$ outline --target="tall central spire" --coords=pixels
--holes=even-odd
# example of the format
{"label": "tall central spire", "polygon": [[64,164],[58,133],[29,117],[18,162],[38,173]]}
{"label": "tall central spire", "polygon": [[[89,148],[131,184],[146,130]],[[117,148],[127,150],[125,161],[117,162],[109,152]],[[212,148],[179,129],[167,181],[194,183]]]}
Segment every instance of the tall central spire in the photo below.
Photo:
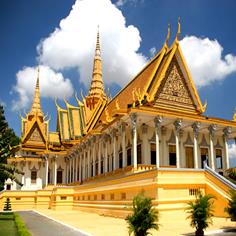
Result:
{"label": "tall central spire", "polygon": [[37,114],[39,116],[43,116],[42,110],[41,109],[40,98],[40,94],[39,79],[39,67],[38,67],[36,84],[35,88],[34,99],[33,101],[31,110],[30,115],[35,115]]}
{"label": "tall central spire", "polygon": [[100,46],[100,42],[99,27],[97,33],[97,38],[96,45],[94,61],[93,68],[92,78],[90,87],[88,95],[86,98],[88,104],[91,108],[95,108],[94,107],[100,98],[104,98],[105,100],[106,96],[104,90],[104,84],[102,76],[102,63]]}

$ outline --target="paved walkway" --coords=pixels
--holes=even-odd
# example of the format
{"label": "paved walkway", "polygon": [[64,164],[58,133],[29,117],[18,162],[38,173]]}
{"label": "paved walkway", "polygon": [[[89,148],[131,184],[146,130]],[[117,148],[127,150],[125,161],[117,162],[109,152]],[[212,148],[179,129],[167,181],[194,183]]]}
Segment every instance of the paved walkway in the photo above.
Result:
{"label": "paved walkway", "polygon": [[88,234],[83,233],[79,232],[79,230],[74,229],[50,219],[35,212],[31,211],[20,211],[22,212],[18,212],[32,235],[33,236],[87,236]]}
{"label": "paved walkway", "polygon": [[[60,221],[82,230],[89,233],[94,236],[128,236],[127,224],[124,219],[115,218],[111,217],[106,217],[93,213],[84,212],[80,211],[57,211],[49,210],[43,209],[45,210],[38,210],[39,212],[44,214],[52,218]],[[152,235],[155,236],[161,235],[162,236],[178,236],[182,235],[186,236],[193,235],[194,229],[189,226],[189,220],[186,220],[186,215],[183,211],[183,213],[171,211],[172,212],[160,212],[160,228],[158,232],[152,230]],[[219,236],[224,234],[214,234],[213,232],[220,229],[227,228],[235,227],[235,222],[231,222],[231,221],[224,218],[219,218],[213,217],[213,224],[207,229],[206,235],[213,235]],[[233,234],[225,234],[226,236],[230,236]]]}

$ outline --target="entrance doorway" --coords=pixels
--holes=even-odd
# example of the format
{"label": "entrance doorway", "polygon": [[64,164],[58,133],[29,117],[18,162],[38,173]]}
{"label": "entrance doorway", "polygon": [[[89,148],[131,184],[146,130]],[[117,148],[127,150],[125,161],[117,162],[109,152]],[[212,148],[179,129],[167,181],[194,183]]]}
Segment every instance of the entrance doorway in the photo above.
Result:
{"label": "entrance doorway", "polygon": [[207,161],[207,166],[208,164],[208,148],[201,148],[201,167],[203,170],[204,166],[204,162]]}
{"label": "entrance doorway", "polygon": [[169,165],[172,166],[176,166],[176,145],[169,145]]}
{"label": "entrance doorway", "polygon": [[186,167],[189,168],[194,168],[194,158],[193,151],[193,147],[187,147],[185,148],[186,158]]}
{"label": "entrance doorway", "polygon": [[58,184],[62,184],[62,170],[57,170],[57,182]]}

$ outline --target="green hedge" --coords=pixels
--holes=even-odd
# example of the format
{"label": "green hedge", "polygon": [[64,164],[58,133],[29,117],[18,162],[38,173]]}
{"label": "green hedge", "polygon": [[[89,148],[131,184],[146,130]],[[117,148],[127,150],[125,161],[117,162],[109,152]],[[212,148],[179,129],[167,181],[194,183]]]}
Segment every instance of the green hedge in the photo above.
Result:
{"label": "green hedge", "polygon": [[18,213],[14,213],[15,217],[15,223],[18,231],[18,235],[21,236],[31,236],[31,235],[24,223]]}

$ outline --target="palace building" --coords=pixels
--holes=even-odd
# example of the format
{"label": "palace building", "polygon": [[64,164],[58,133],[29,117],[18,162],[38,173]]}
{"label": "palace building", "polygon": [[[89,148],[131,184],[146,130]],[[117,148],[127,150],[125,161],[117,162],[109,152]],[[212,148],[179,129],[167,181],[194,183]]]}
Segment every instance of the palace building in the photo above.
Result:
{"label": "palace building", "polygon": [[49,132],[49,123],[44,114],[40,104],[40,73],[38,73],[33,103],[30,112],[22,120],[22,129],[21,146],[15,157],[11,157],[8,162],[22,170],[26,175],[20,176],[23,186],[18,186],[14,183],[6,182],[6,191],[0,192],[0,206],[6,197],[10,197],[13,209],[27,209],[48,208],[57,210],[70,209],[77,209],[124,217],[127,213],[126,204],[131,202],[134,196],[143,189],[145,194],[153,198],[154,204],[161,210],[183,210],[189,200],[194,199],[197,192],[210,193],[217,196],[215,214],[219,216],[225,215],[223,206],[227,204],[228,193],[229,189],[235,189],[235,185],[230,182],[224,177],[225,171],[229,166],[228,141],[236,137],[236,121],[216,118],[203,115],[207,104],[202,104],[179,44],[180,26],[178,22],[178,31],[172,45],[168,44],[170,36],[170,28],[163,46],[153,59],[112,99],[105,94],[102,72],[102,55],[100,47],[100,41],[98,33],[90,88],[87,95],[80,100],[76,97],[77,106],[69,104],[65,99],[63,108],[55,101],[57,112],[57,128],[55,132]]}

